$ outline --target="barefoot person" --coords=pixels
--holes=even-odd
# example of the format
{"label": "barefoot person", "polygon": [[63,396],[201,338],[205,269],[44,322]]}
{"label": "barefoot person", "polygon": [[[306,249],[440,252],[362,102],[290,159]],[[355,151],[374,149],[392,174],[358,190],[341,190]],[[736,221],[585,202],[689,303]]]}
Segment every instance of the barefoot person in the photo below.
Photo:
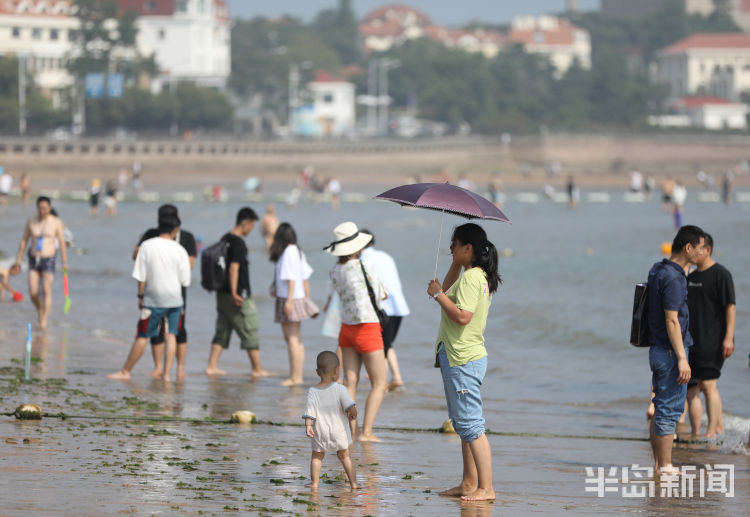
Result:
{"label": "barefoot person", "polygon": [[309,389],[304,417],[307,436],[312,439],[312,454],[310,467],[311,481],[306,487],[318,489],[322,463],[326,452],[336,452],[348,478],[351,489],[357,489],[355,468],[350,456],[350,447],[352,443],[351,431],[347,421],[357,421],[357,409],[346,388],[337,382],[340,368],[339,360],[335,352],[325,351],[317,355],[317,372],[321,382]]}
{"label": "barefoot person", "polygon": [[275,263],[274,282],[271,289],[275,302],[275,322],[281,324],[282,332],[288,348],[290,371],[289,377],[282,382],[283,386],[302,385],[305,351],[301,336],[301,322],[306,319],[318,317],[319,309],[310,299],[309,278],[314,270],[309,265],[304,254],[297,245],[297,236],[292,226],[288,223],[282,223],[275,233],[274,240],[270,249],[270,260]]}
{"label": "barefoot person", "polygon": [[244,207],[238,211],[235,227],[221,238],[228,243],[226,259],[227,267],[227,278],[226,287],[216,293],[217,316],[208,365],[205,371],[206,375],[225,375],[226,372],[218,368],[218,361],[224,349],[228,348],[232,331],[236,332],[240,339],[241,348],[247,351],[251,364],[251,378],[256,379],[270,374],[261,368],[258,337],[258,317],[254,301],[251,296],[249,275],[248,250],[243,239],[251,233],[258,219],[256,212],[251,207]]}
{"label": "barefoot person", "polygon": [[266,246],[266,249],[269,253],[273,243],[275,234],[278,228],[280,223],[276,213],[276,209],[274,204],[268,204],[266,211],[260,222],[260,230]]}
{"label": "barefoot person", "polygon": [[[345,222],[334,228],[334,241],[323,250],[339,258],[330,272],[333,287],[341,301],[341,328],[339,336],[339,346],[342,352],[344,375],[344,383],[352,399],[356,401],[356,393],[361,367],[363,362],[372,386],[366,402],[362,431],[358,436],[358,441],[380,441],[373,433],[374,421],[387,389],[387,375],[381,324],[372,302],[378,303],[387,298],[387,291],[370,267],[359,260],[361,252],[373,237],[360,232],[354,222]],[[352,424],[352,434],[357,437],[357,425],[355,420]],[[368,282],[374,294],[374,301],[369,296]]]}
{"label": "barefoot person", "polygon": [[11,268],[11,274],[17,274],[20,270],[21,259],[28,245],[29,273],[29,292],[31,300],[38,312],[38,326],[42,329],[46,329],[52,300],[52,284],[54,279],[56,256],[57,252],[56,241],[58,242],[64,273],[68,267],[66,242],[64,234],[64,226],[60,219],[51,214],[51,200],[47,197],[41,196],[36,200],[37,216],[28,219],[20,244],[15,263]]}
{"label": "barefoot person", "polygon": [[118,380],[128,380],[131,376],[131,371],[145,350],[149,338],[156,336],[163,319],[167,320],[165,356],[164,368],[161,377],[164,381],[171,381],[170,370],[176,354],[176,336],[183,304],[181,288],[189,286],[191,280],[189,259],[186,250],[174,241],[180,225],[179,219],[172,214],[159,219],[159,237],[145,241],[139,248],[132,275],[138,282],[138,307],[141,311],[136,340],[133,344],[126,362],[121,370],[108,376],[108,378]]}
{"label": "barefoot person", "polygon": [[[382,281],[388,293],[388,299],[384,300],[382,304],[383,309],[389,317],[383,329],[384,352],[386,356],[387,366],[391,372],[391,381],[388,386],[389,391],[403,386],[403,382],[396,352],[392,346],[400,327],[403,317],[410,315],[409,308],[404,297],[396,263],[388,253],[374,248],[375,239],[373,234],[373,239],[361,254],[362,261],[370,264],[378,278]],[[372,235],[370,231],[363,229],[360,232]]]}
{"label": "barefoot person", "polygon": [[435,364],[441,371],[449,415],[456,431],[461,438],[463,465],[463,474],[461,484],[445,491],[439,495],[459,497],[468,501],[496,499],[493,486],[491,449],[485,431],[480,389],[487,367],[487,353],[484,341],[484,331],[491,301],[501,282],[498,272],[498,258],[496,248],[487,238],[484,229],[470,222],[456,228],[451,239],[452,264],[441,285],[436,278],[429,283],[427,292],[441,307],[441,322],[436,343]]}
{"label": "barefoot person", "polygon": [[689,362],[692,376],[687,392],[687,400],[693,437],[699,437],[702,417],[701,391],[705,396],[708,425],[705,437],[713,438],[724,432],[722,420],[722,405],[717,383],[725,359],[731,356],[734,351],[734,333],[736,317],[735,291],[731,273],[712,258],[714,244],[713,239],[709,234],[705,234],[705,251],[698,261],[696,270],[687,276],[688,304],[690,315],[690,331],[694,344],[690,352]]}
{"label": "barefoot person", "polygon": [[[179,321],[179,326],[177,330],[177,350],[176,354],[178,373],[178,380],[182,380],[185,375],[185,365],[187,346],[186,314],[187,298],[187,287],[182,287],[182,294],[183,306]],[[162,319],[157,336],[150,338],[154,366],[154,370],[149,374],[153,377],[160,377],[163,372],[163,362],[166,319]],[[191,271],[197,257],[197,247],[195,238],[191,232],[183,229],[181,222],[174,239],[187,251]],[[140,246],[146,241],[160,235],[159,228],[149,228],[141,237],[133,252],[133,261],[137,257]],[[163,204],[158,209],[158,218],[173,216],[179,220],[178,208],[171,204]]]}
{"label": "barefoot person", "polygon": [[654,477],[667,479],[676,477],[680,471],[672,465],[672,447],[677,424],[685,408],[687,384],[692,374],[688,360],[688,351],[693,342],[688,329],[689,325],[688,293],[685,269],[691,264],[697,263],[704,252],[704,232],[696,226],[682,226],[673,240],[671,256],[653,265],[649,272],[647,294],[648,300],[649,362],[652,373],[652,382],[654,413],[649,423],[650,439],[655,462]]}

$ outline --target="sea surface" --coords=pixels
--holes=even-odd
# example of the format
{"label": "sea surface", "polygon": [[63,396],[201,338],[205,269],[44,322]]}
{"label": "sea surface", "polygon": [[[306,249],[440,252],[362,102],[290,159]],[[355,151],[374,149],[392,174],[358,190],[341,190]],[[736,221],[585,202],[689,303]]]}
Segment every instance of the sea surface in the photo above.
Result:
{"label": "sea surface", "polygon": [[[353,447],[364,489],[351,495],[337,477],[342,471],[334,455],[325,459],[324,470],[334,479],[315,495],[305,488],[310,448],[300,424],[307,389],[279,387],[288,370],[287,353],[267,290],[274,275],[257,229],[249,237],[252,288],[259,312],[262,365],[279,376],[249,381],[249,361],[235,338],[219,363],[230,375],[210,380],[204,374],[215,318],[214,297],[200,288],[199,264],[193,269],[193,284],[188,291],[188,379],[168,385],[150,379],[151,357],[144,355],[127,384],[104,379],[122,366],[131,344],[138,315],[135,281],[131,277],[133,248],[142,232],[155,225],[157,204],[121,203],[116,218],[89,216],[87,203],[55,201],[54,206],[75,237],[69,260],[71,311],[63,316],[62,274],[56,275],[50,329],[33,333],[33,383],[17,385],[0,396],[0,410],[10,412],[23,401],[88,419],[23,422],[0,416],[0,514],[239,514],[314,512],[324,515],[453,515],[610,514],[742,515],[750,503],[750,458],[743,450],[750,426],[748,353],[750,349],[750,206],[698,202],[693,192],[686,206],[683,223],[700,225],[715,237],[715,257],[733,273],[737,299],[736,349],[719,379],[726,432],[718,441],[678,445],[673,458],[678,465],[733,465],[734,494],[711,491],[700,497],[659,497],[623,497],[623,480],[601,495],[587,481],[586,467],[610,469],[652,464],[645,417],[650,381],[648,351],[628,344],[634,283],[645,280],[652,264],[661,259],[661,244],[674,238],[673,220],[656,202],[625,203],[620,192],[612,192],[611,203],[584,203],[574,210],[561,203],[509,201],[503,209],[513,223],[481,222],[490,239],[501,252],[502,287],[494,297],[485,333],[490,362],[483,386],[484,414],[492,445],[497,502],[468,505],[436,496],[437,491],[456,484],[460,475],[460,444],[455,436],[433,433],[447,417],[439,371],[432,366],[440,309],[424,292],[433,273],[441,225],[441,213],[403,208],[387,202],[343,203],[339,211],[304,200],[294,209],[277,205],[280,220],[291,223],[314,271],[311,281],[312,298],[322,307],[328,292],[328,272],[335,261],[320,250],[333,239],[332,228],[349,219],[374,232],[377,246],[395,258],[411,313],[404,320],[395,344],[406,387],[387,395],[376,420],[383,443]],[[23,303],[0,303],[0,366],[23,366],[27,323],[36,319],[25,288],[24,274],[10,279],[25,294]],[[240,203],[178,203],[183,226],[209,246],[232,227]],[[33,207],[13,203],[0,210],[0,251],[12,257]],[[321,334],[322,318],[302,323],[307,384],[316,383],[314,360],[318,351],[336,349],[336,341]],[[441,278],[450,263],[448,248],[451,229],[467,220],[445,215],[437,269]],[[238,409],[253,410],[261,421],[290,425],[233,426],[222,422]],[[207,423],[129,421],[111,417],[181,417]],[[64,378],[67,391],[49,392],[49,380]],[[358,399],[362,406],[369,386],[363,372]],[[262,216],[265,205],[250,204]],[[22,444],[29,435],[41,441]]]}

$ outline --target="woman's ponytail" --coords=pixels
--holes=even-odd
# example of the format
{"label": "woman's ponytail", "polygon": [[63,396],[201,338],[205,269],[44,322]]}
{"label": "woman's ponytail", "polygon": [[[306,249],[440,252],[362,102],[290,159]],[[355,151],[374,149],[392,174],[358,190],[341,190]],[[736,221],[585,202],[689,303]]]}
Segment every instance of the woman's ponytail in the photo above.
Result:
{"label": "woman's ponytail", "polygon": [[468,223],[455,228],[452,239],[460,241],[463,244],[471,244],[474,251],[473,265],[482,268],[486,275],[488,283],[489,292],[492,294],[496,292],[502,281],[498,271],[499,266],[497,249],[487,238],[486,233],[480,226],[473,223]]}

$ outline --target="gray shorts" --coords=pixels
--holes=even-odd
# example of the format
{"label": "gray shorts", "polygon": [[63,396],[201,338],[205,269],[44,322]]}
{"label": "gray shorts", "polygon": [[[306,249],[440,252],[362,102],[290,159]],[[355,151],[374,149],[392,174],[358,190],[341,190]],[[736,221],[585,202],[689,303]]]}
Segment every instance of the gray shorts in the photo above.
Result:
{"label": "gray shorts", "polygon": [[240,338],[240,345],[243,350],[254,350],[259,348],[258,335],[259,322],[255,303],[251,298],[245,299],[243,305],[239,307],[235,304],[230,294],[225,292],[218,292],[216,297],[217,301],[217,315],[214,336],[211,343],[228,348],[232,331],[236,332]]}

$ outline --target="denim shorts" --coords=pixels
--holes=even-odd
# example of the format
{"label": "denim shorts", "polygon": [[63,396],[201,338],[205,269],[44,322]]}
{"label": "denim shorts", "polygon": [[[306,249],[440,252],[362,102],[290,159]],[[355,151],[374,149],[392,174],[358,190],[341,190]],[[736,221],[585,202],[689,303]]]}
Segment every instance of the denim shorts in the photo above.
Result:
{"label": "denim shorts", "polygon": [[[658,436],[665,436],[674,434],[676,430],[676,425],[684,411],[687,389],[687,385],[678,383],[679,374],[677,357],[672,349],[652,344],[649,351],[649,360],[652,373],[652,388],[654,392],[654,433]],[[689,349],[685,349],[687,354]]]}
{"label": "denim shorts", "polygon": [[137,335],[140,339],[146,337],[150,338],[158,336],[161,322],[165,318],[167,322],[166,332],[176,335],[178,331],[182,306],[173,308],[159,308],[143,307],[137,328]]}
{"label": "denim shorts", "polygon": [[487,367],[487,357],[472,361],[462,365],[451,367],[448,360],[444,345],[439,344],[438,359],[442,375],[449,416],[457,433],[464,442],[471,443],[485,433],[481,394],[480,389]]}

